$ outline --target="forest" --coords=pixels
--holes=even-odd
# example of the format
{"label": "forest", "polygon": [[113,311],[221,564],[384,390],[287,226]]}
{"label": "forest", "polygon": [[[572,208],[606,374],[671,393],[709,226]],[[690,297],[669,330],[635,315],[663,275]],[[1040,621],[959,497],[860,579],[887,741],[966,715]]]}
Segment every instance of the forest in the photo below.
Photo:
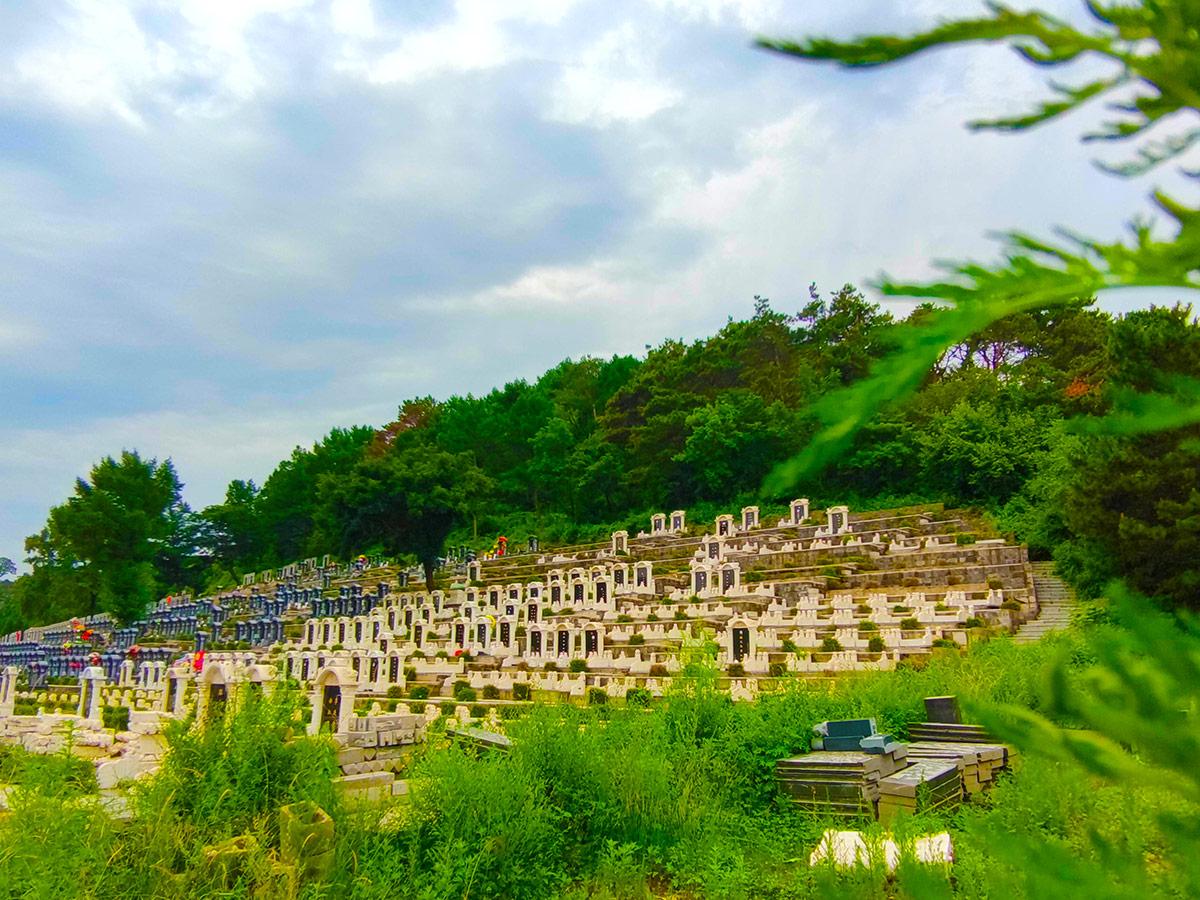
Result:
{"label": "forest", "polygon": [[32,571],[8,586],[0,613],[2,632],[104,610],[130,620],[155,598],[184,588],[207,593],[240,585],[242,573],[317,555],[380,552],[423,562],[435,560],[448,542],[486,550],[500,533],[515,541],[535,533],[548,543],[605,537],[614,528],[642,531],[652,510],[696,510],[694,521],[748,502],[784,502],[792,495],[865,509],[928,501],[980,508],[992,517],[998,529],[1028,543],[1033,558],[1051,558],[1086,597],[1094,597],[1114,577],[1175,604],[1200,605],[1196,563],[1200,431],[1194,426],[1134,435],[1089,433],[1088,424],[1139,397],[1154,396],[1200,375],[1200,328],[1184,303],[1111,316],[1087,298],[1003,317],[944,352],[913,394],[882,406],[827,467],[778,496],[763,484],[773,469],[809,443],[820,429],[821,402],[862,381],[910,330],[940,313],[927,303],[900,322],[849,284],[829,296],[810,286],[804,305],[794,313],[777,312],[766,298],[754,297],[752,313],[691,344],[669,339],[639,357],[567,360],[532,381],[515,380],[483,396],[417,397],[399,403],[396,421],[377,428],[360,425],[333,429],[309,448],[298,447],[263,481],[233,480],[222,503],[193,511],[183,500],[181,478],[170,460],[145,460],[132,450],[98,463],[25,545]]}

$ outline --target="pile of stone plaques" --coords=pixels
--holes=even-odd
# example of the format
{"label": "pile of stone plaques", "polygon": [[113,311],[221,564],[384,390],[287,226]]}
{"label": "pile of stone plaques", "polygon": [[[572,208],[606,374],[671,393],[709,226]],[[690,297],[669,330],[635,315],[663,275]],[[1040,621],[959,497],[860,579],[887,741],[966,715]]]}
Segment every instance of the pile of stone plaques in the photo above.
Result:
{"label": "pile of stone plaques", "polygon": [[878,819],[884,823],[890,823],[901,809],[910,814],[947,811],[960,804],[963,797],[963,784],[959,764],[954,760],[922,759],[900,771],[879,781]]}
{"label": "pile of stone plaques", "polygon": [[775,772],[781,789],[796,806],[817,814],[843,818],[875,818],[880,797],[879,781],[906,767],[906,746],[887,735],[876,735],[874,719],[823,722],[814,729],[818,736],[813,742],[816,752],[778,761]]}
{"label": "pile of stone plaques", "polygon": [[909,736],[916,741],[936,741],[966,743],[994,743],[996,739],[981,726],[955,723],[935,722],[911,723],[908,728]]}
{"label": "pile of stone plaques", "polygon": [[991,786],[995,779],[995,774],[1008,766],[1012,752],[1008,747],[999,744],[965,743],[938,741],[919,741],[908,744],[908,758],[912,761],[934,761],[955,764],[960,772],[963,789],[968,795],[975,794]]}

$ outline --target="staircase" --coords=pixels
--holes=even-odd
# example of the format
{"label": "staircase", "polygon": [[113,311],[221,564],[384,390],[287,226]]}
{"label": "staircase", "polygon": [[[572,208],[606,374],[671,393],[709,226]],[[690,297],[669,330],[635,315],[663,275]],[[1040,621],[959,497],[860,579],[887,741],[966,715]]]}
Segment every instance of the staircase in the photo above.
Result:
{"label": "staircase", "polygon": [[1053,574],[1053,561],[1031,562],[1034,589],[1040,608],[1039,617],[1020,626],[1015,634],[1014,640],[1018,643],[1033,643],[1049,632],[1063,630],[1068,626],[1075,601],[1075,590]]}

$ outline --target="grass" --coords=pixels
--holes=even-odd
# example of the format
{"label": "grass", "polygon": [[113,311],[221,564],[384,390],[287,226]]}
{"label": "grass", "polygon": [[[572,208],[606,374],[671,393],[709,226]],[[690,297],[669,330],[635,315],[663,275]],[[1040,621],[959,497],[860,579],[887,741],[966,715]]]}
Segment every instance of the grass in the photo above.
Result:
{"label": "grass", "polygon": [[[166,735],[171,750],[159,775],[133,793],[137,817],[123,825],[80,803],[78,791],[64,791],[64,769],[9,764],[8,772],[25,772],[11,800],[13,813],[0,819],[0,897],[225,897],[384,898],[616,898],[1017,897],[1180,897],[1193,895],[1195,862],[1181,852],[1167,821],[1196,822],[1197,806],[1184,792],[1099,778],[1071,761],[1048,762],[1033,758],[952,816],[898,823],[897,834],[950,829],[958,858],[951,872],[903,866],[896,879],[876,869],[847,874],[807,866],[808,855],[828,822],[800,813],[778,797],[771,770],[776,759],[807,750],[813,724],[828,718],[876,716],[881,730],[903,736],[910,722],[924,720],[923,697],[955,692],[967,707],[1007,704],[1072,720],[1046,705],[1044,686],[1055,660],[1069,659],[1066,678],[1081,685],[1094,673],[1087,640],[1075,633],[1026,647],[1000,639],[915,667],[810,683],[782,678],[781,689],[753,704],[734,704],[719,692],[717,674],[703,669],[647,708],[619,697],[593,707],[535,704],[526,715],[502,723],[515,744],[508,754],[478,753],[432,737],[410,759],[410,795],[387,809],[342,809],[329,781],[335,772],[332,744],[321,738],[294,738],[298,709],[288,692],[246,704],[206,731],[177,727]],[[295,885],[277,860],[279,806],[303,800],[322,806],[336,821],[336,853],[326,881]],[[1060,872],[1079,890],[1053,886]]]}

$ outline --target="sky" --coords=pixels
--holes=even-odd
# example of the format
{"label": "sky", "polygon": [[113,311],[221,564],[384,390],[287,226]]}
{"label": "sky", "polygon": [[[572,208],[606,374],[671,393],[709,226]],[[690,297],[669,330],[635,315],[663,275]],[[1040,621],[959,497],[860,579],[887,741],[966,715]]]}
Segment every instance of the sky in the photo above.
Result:
{"label": "sky", "polygon": [[[1088,112],[1019,137],[967,131],[965,121],[1026,109],[1046,77],[1000,46],[937,51],[883,70],[846,72],[757,50],[753,38],[913,30],[981,7],[971,0],[740,0],[421,0],[150,0],[0,0],[0,556],[23,557],[22,544],[98,459],[127,449],[174,462],[193,508],[220,501],[231,478],[263,479],[296,445],[310,445],[335,426],[387,424],[404,398],[485,392],[515,378],[533,378],[566,357],[636,353],[669,338],[696,339],[751,311],[755,294],[792,313],[806,302],[810,282],[827,291],[887,274],[913,280],[933,275],[932,260],[993,257],[989,232],[1012,227],[1046,235],[1057,225],[1111,239],[1134,213],[1148,214],[1147,183],[1116,180],[1089,164],[1096,148],[1078,143]],[[1049,0],[1040,7],[1077,16],[1078,0]]]}

